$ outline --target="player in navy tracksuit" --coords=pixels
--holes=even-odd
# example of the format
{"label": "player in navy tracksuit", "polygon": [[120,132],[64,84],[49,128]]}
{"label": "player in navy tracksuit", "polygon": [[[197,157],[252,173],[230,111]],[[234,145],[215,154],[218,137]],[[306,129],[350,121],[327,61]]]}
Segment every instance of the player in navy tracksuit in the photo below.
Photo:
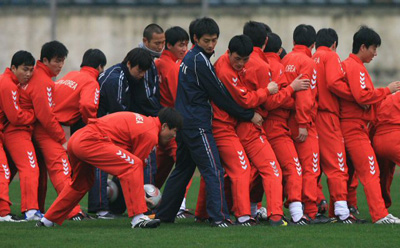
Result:
{"label": "player in navy tracksuit", "polygon": [[[111,113],[122,111],[129,111],[133,112],[136,110],[133,98],[138,94],[135,90],[143,84],[143,80],[145,73],[151,66],[153,62],[150,53],[141,48],[135,48],[128,53],[123,62],[112,66],[99,76],[100,92],[100,101],[97,116],[101,117]],[[93,186],[89,193],[89,199],[88,210],[91,214],[97,212],[98,217],[106,219],[113,218],[112,216],[108,214],[109,204],[107,197],[107,180],[108,174],[96,168],[95,177],[95,181]]]}
{"label": "player in navy tracksuit", "polygon": [[209,58],[213,54],[219,33],[219,28],[215,21],[209,18],[201,18],[194,27],[195,39],[197,44],[185,57],[182,62],[179,74],[178,88],[175,108],[181,113],[184,118],[183,128],[177,133],[177,159],[175,168],[166,183],[161,204],[155,216],[163,222],[173,222],[182,202],[187,185],[191,178],[197,165],[206,183],[207,197],[207,211],[212,220],[212,226],[225,227],[229,226],[226,221],[229,217],[225,199],[223,173],[218,151],[213,137],[211,124],[212,116],[211,100],[219,107],[235,117],[249,121],[259,122],[263,119],[252,110],[243,109],[235,102],[225,87],[218,79]]}

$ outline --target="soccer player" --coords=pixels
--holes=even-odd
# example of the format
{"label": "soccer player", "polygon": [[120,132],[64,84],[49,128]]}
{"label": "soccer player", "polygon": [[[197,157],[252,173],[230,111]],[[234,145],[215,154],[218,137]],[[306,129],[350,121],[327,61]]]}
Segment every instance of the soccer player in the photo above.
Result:
{"label": "soccer player", "polygon": [[[135,48],[128,52],[123,61],[107,69],[104,73],[100,74],[98,81],[100,85],[100,99],[97,117],[101,117],[111,113],[122,111],[129,111],[133,112],[131,91],[134,84],[138,84],[143,81],[144,74],[152,66],[152,58],[149,52],[141,48]],[[115,216],[109,212],[109,203],[107,197],[107,182],[108,174],[96,168],[95,177],[93,188],[89,191],[88,208],[89,213],[96,213],[97,217],[103,219],[113,219]]]}
{"label": "soccer player", "polygon": [[155,217],[167,222],[173,222],[182,202],[185,193],[185,189],[192,176],[197,165],[206,183],[207,193],[207,211],[212,220],[212,226],[223,227],[229,227],[229,216],[225,200],[222,168],[218,152],[212,132],[211,126],[212,114],[210,100],[214,101],[215,104],[234,116],[241,119],[252,120],[256,123],[261,123],[262,119],[251,110],[246,110],[237,105],[215,74],[214,68],[209,59],[213,53],[219,36],[219,27],[213,19],[205,17],[201,19],[195,24],[194,31],[195,47],[189,51],[181,63],[175,107],[183,116],[184,120],[183,128],[178,132],[177,141],[178,146],[176,165],[166,183],[161,204]]}
{"label": "soccer player", "polygon": [[128,215],[131,219],[132,228],[155,228],[159,226],[161,220],[151,219],[142,213],[147,212],[143,179],[143,171],[144,161],[158,143],[166,143],[176,136],[176,131],[182,127],[182,117],[175,109],[165,108],[160,111],[158,117],[147,117],[133,112],[120,112],[111,114],[98,119],[89,119],[88,125],[74,133],[69,142],[68,149],[74,173],[72,183],[65,188],[52,205],[45,215],[36,225],[50,227],[56,223],[61,225],[66,218],[68,214],[92,186],[94,179],[94,168],[99,167],[104,171],[118,177],[120,181],[128,211]]}
{"label": "soccer player", "polygon": [[[375,153],[370,143],[368,127],[370,122],[375,118],[376,109],[376,105],[386,98],[390,93],[397,92],[400,88],[400,82],[393,82],[384,88],[375,89],[372,81],[364,63],[370,63],[377,54],[377,49],[381,43],[380,37],[373,29],[363,26],[353,35],[353,45],[352,52],[349,56],[343,63],[344,70],[346,74],[346,79],[355,101],[350,101],[340,98],[340,105],[341,127],[345,143],[346,149],[353,162],[356,173],[362,184],[363,184],[372,221],[377,224],[400,224],[400,220],[389,213],[385,206],[381,192],[379,176],[379,168],[376,159]],[[359,105],[369,105],[368,109]]]}
{"label": "soccer player", "polygon": [[[32,125],[36,120],[32,109],[27,109],[21,108],[19,101],[20,96],[19,91],[19,87],[26,87],[33,73],[35,60],[31,53],[24,51],[18,51],[13,55],[10,68],[7,68],[4,73],[0,76],[0,171],[0,222],[19,222],[22,220],[12,214],[10,208],[11,202],[9,198],[9,185],[11,176],[11,172],[8,164],[6,155],[3,148],[5,139],[3,135],[3,130],[7,127],[19,134],[19,138],[14,137],[21,147],[31,146],[27,149],[33,150],[32,143],[29,142],[31,135]],[[21,193],[21,211],[24,212],[32,210],[35,214],[38,210],[37,194],[38,184],[39,170],[35,162],[33,165],[27,161],[26,156],[18,155],[23,158],[16,160],[16,165],[19,173]],[[19,133],[18,129],[27,130]],[[22,159],[25,158],[25,163]]]}
{"label": "soccer player", "polygon": [[336,216],[340,222],[350,224],[362,222],[354,216],[350,214],[347,204],[347,192],[348,170],[346,162],[346,153],[342,133],[340,129],[340,110],[338,96],[351,101],[354,99],[348,86],[345,81],[345,77],[340,58],[336,52],[338,44],[338,37],[335,30],[325,28],[318,31],[316,38],[316,53],[312,56],[316,65],[318,92],[318,112],[316,118],[316,126],[319,136],[319,140],[321,167],[327,177],[331,201],[333,201],[334,209],[334,213],[330,217]]}

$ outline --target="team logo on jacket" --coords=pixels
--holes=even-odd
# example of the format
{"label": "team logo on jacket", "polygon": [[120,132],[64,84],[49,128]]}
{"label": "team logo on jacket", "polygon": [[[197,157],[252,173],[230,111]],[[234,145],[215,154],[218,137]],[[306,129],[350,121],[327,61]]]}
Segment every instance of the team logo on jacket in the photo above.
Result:
{"label": "team logo on jacket", "polygon": [[247,169],[248,165],[246,164],[245,155],[244,156],[243,151],[237,151],[238,155],[241,165],[241,167],[245,170]]}
{"label": "team logo on jacket", "polygon": [[313,89],[316,87],[317,80],[316,82],[317,78],[317,72],[314,68],[313,71],[312,77],[311,84],[310,86],[312,90]]}
{"label": "team logo on jacket", "polygon": [[98,90],[96,87],[95,92],[94,102],[97,106],[99,98],[99,93],[100,93],[99,89]]}
{"label": "team logo on jacket", "polygon": [[29,152],[28,150],[27,153],[29,161],[31,167],[34,168],[36,167],[35,160],[34,155],[33,157],[33,152],[31,151]]}
{"label": "team logo on jacket", "polygon": [[3,169],[4,171],[5,179],[7,179],[7,181],[10,177],[10,172],[8,166],[6,164],[2,164]]}
{"label": "team logo on jacket", "polygon": [[47,87],[47,95],[50,108],[51,107],[55,106],[54,105],[52,101],[52,89],[51,87]]}
{"label": "team logo on jacket", "polygon": [[312,168],[313,170],[315,174],[318,170],[318,153],[313,153],[313,164],[312,162],[313,168]]}
{"label": "team logo on jacket", "polygon": [[17,91],[11,91],[12,92],[12,96],[14,107],[17,109],[15,110],[19,110],[19,107],[17,101]]}
{"label": "team logo on jacket", "polygon": [[273,170],[275,176],[278,177],[280,176],[279,171],[278,169],[275,161],[270,161],[272,162],[269,162]]}
{"label": "team logo on jacket", "polygon": [[123,159],[130,164],[134,165],[132,164],[134,164],[134,159],[130,157],[131,156],[125,154],[125,153],[120,150],[115,154],[117,155],[121,158]]}
{"label": "team logo on jacket", "polygon": [[366,88],[365,79],[365,73],[360,72],[360,84],[362,89],[365,89]]}
{"label": "team logo on jacket", "polygon": [[302,170],[301,165],[299,161],[299,158],[297,157],[293,157],[293,159],[295,163],[297,173],[300,177],[302,174]]}
{"label": "team logo on jacket", "polygon": [[64,174],[67,175],[69,174],[69,167],[68,160],[66,159],[62,159],[63,171]]}
{"label": "team logo on jacket", "polygon": [[342,153],[337,153],[338,159],[338,164],[341,171],[343,172],[345,171],[345,167],[343,153],[341,152]]}
{"label": "team logo on jacket", "polygon": [[376,173],[375,166],[374,156],[368,156],[369,163],[370,169],[370,173],[373,175]]}
{"label": "team logo on jacket", "polygon": [[136,113],[135,112],[136,120],[136,124],[143,124],[144,122],[144,120],[142,116]]}

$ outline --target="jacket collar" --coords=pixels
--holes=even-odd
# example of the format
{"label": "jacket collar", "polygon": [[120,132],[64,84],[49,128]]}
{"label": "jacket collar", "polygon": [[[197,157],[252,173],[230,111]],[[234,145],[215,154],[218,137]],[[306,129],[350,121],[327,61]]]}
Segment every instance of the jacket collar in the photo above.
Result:
{"label": "jacket collar", "polygon": [[317,51],[332,51],[329,47],[325,46],[321,46],[317,48]]}
{"label": "jacket collar", "polygon": [[266,58],[270,60],[274,60],[279,62],[279,63],[281,62],[281,58],[280,57],[277,53],[271,52],[266,52],[265,55]]}
{"label": "jacket collar", "polygon": [[175,63],[177,63],[178,59],[179,60],[172,52],[168,50],[164,50],[161,55],[161,58],[167,58],[171,60]]}
{"label": "jacket collar", "polygon": [[87,66],[83,66],[80,71],[88,74],[93,77],[97,79],[99,75],[99,71],[96,69],[92,67]]}
{"label": "jacket collar", "polygon": [[42,63],[39,59],[36,64],[35,70],[43,71],[45,74],[51,78],[56,76],[58,75],[53,74],[48,66],[46,66],[43,62]]}
{"label": "jacket collar", "polygon": [[293,49],[294,52],[298,52],[306,54],[307,56],[311,58],[312,56],[311,51],[307,46],[303,45],[295,45]]}
{"label": "jacket collar", "polygon": [[355,54],[351,53],[350,52],[349,58],[351,58],[355,60],[357,62],[362,65],[364,65],[360,58]]}
{"label": "jacket collar", "polygon": [[255,54],[263,60],[268,63],[269,63],[269,62],[262,49],[258,47],[254,47],[253,49],[253,53]]}
{"label": "jacket collar", "polygon": [[4,74],[10,77],[13,82],[17,85],[19,85],[19,82],[16,76],[11,70],[10,68],[6,68],[6,71],[5,69]]}
{"label": "jacket collar", "polygon": [[192,51],[193,50],[197,52],[202,52],[209,60],[210,58],[215,52],[214,50],[214,52],[210,54],[205,52],[206,51],[197,44],[193,47]]}

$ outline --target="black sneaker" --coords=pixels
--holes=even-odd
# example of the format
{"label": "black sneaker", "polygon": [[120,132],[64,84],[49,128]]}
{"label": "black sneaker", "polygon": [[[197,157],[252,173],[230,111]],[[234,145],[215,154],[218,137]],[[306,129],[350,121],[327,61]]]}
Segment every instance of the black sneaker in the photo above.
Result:
{"label": "black sneaker", "polygon": [[186,210],[179,210],[179,211],[176,216],[177,219],[182,219],[193,218],[195,217],[194,214],[192,214],[189,210],[185,209]]}
{"label": "black sneaker", "polygon": [[226,228],[230,226],[232,226],[232,222],[229,220],[224,220],[220,221],[215,221],[211,222],[211,227],[215,227]]}
{"label": "black sneaker", "polygon": [[329,218],[322,214],[318,213],[317,214],[315,219],[311,219],[311,224],[325,224],[329,223],[336,222],[336,218]]}
{"label": "black sneaker", "polygon": [[328,205],[326,200],[321,200],[321,202],[317,205],[318,207],[318,213],[322,214],[326,213],[328,209]]}
{"label": "black sneaker", "polygon": [[248,219],[248,220],[243,222],[239,222],[239,220],[236,221],[235,225],[245,226],[248,227],[258,225],[259,223],[256,219],[252,218]]}
{"label": "black sneaker", "polygon": [[288,226],[288,222],[286,218],[283,215],[282,218],[280,220],[276,221],[274,221],[271,219],[268,220],[270,225],[273,226]]}
{"label": "black sneaker", "polygon": [[83,212],[81,212],[71,218],[70,219],[70,220],[77,221],[90,220],[94,219],[94,218],[87,214]]}
{"label": "black sneaker", "polygon": [[26,222],[26,220],[24,219],[22,219],[13,214],[11,214],[11,213],[7,215],[2,217],[0,215],[0,222]]}
{"label": "black sneaker", "polygon": [[152,219],[144,218],[140,218],[138,222],[131,228],[156,228],[160,225],[161,221],[158,219]]}
{"label": "black sneaker", "polygon": [[354,206],[349,206],[348,208],[351,214],[355,215],[359,215],[360,213],[358,209],[358,207]]}
{"label": "black sneaker", "polygon": [[210,223],[210,219],[208,218],[204,218],[195,216],[194,219],[195,222],[198,223]]}
{"label": "black sneaker", "polygon": [[337,221],[338,223],[349,224],[365,224],[367,221],[363,219],[360,219],[356,217],[352,214],[350,214],[349,217],[344,220],[342,220],[338,217],[337,216]]}
{"label": "black sneaker", "polygon": [[297,222],[293,221],[293,218],[291,221],[292,224],[297,225],[302,225],[300,226],[308,225],[312,222],[311,221],[307,216],[303,215]]}
{"label": "black sneaker", "polygon": [[98,219],[103,219],[108,220],[115,219],[115,215],[109,212],[105,213],[107,214],[100,215],[98,214],[96,215]]}

